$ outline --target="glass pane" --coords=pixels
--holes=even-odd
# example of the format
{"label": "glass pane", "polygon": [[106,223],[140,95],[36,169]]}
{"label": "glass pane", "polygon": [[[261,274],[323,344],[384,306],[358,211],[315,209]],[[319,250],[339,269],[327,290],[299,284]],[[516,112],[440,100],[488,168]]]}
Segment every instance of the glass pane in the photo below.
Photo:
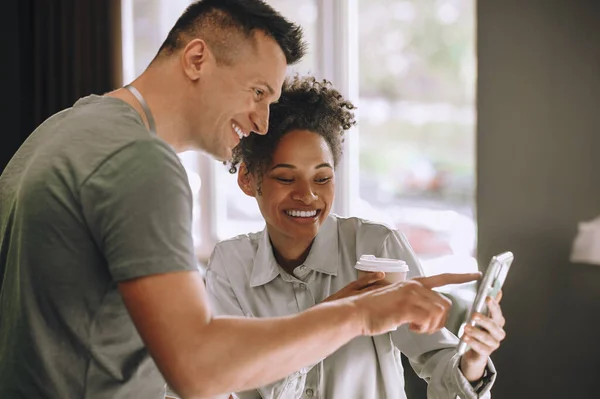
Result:
{"label": "glass pane", "polygon": [[151,62],[168,33],[171,28],[185,9],[190,4],[190,0],[132,0],[133,23],[134,35],[133,34],[134,57],[134,69],[136,76],[139,76]]}
{"label": "glass pane", "polygon": [[428,272],[440,272],[449,268],[473,269],[476,234],[474,217],[475,169],[475,84],[476,78],[474,0],[383,0],[377,1],[359,0],[359,41],[360,83],[359,90],[360,212],[362,217],[387,222],[405,233]]}
{"label": "glass pane", "polygon": [[[246,196],[239,188],[237,184],[237,175],[230,174],[225,166],[217,165],[215,173],[215,181],[217,196],[216,206],[226,205],[221,209],[217,210],[217,234],[219,239],[229,238],[235,235],[263,229],[264,222],[254,198]],[[301,62],[289,68],[288,74],[298,73],[302,74],[315,73],[317,60],[314,53],[317,30],[317,0],[268,0],[268,3],[285,17],[303,27],[305,38],[309,45],[308,52]]]}

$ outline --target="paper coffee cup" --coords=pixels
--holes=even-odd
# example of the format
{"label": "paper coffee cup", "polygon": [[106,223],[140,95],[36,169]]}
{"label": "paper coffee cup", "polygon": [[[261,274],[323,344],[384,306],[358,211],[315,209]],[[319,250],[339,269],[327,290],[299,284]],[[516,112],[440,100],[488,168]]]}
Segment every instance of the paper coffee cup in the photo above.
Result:
{"label": "paper coffee cup", "polygon": [[405,261],[396,259],[378,258],[372,255],[362,255],[354,267],[358,270],[358,278],[360,278],[366,273],[381,272],[385,272],[385,280],[391,283],[394,283],[406,280],[406,278],[409,268]]}

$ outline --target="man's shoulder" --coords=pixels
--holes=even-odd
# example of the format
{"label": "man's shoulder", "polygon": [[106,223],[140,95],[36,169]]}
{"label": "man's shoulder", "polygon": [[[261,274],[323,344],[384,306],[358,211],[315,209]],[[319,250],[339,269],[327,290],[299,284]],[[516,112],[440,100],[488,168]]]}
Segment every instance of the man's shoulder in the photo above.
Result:
{"label": "man's shoulder", "polygon": [[105,170],[115,170],[130,175],[134,178],[145,175],[168,176],[173,174],[188,178],[177,154],[171,146],[159,137],[149,132],[136,111],[124,102],[116,98],[97,96],[89,96],[78,101],[73,107],[61,126],[57,128],[60,134],[69,136],[62,153],[74,170],[80,171],[82,179],[86,181]]}
{"label": "man's shoulder", "polygon": [[117,99],[98,96],[90,96],[81,99],[72,107],[62,111],[49,118],[36,129],[19,149],[7,167],[8,171],[18,179],[25,178],[25,173],[38,182],[58,179],[69,184],[73,190],[77,188],[108,161],[123,163],[123,173],[134,167],[136,163],[131,163],[129,158],[135,158],[141,161],[161,163],[178,160],[177,155],[168,144],[148,132],[135,111],[125,103]]}

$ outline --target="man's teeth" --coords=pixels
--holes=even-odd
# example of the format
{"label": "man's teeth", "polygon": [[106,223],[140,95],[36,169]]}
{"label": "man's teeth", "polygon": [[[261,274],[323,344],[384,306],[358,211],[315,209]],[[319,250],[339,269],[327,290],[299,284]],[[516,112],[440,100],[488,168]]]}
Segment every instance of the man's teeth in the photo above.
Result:
{"label": "man's teeth", "polygon": [[317,212],[316,210],[309,211],[289,210],[291,211],[286,211],[286,214],[293,217],[300,217],[307,218],[316,216]]}
{"label": "man's teeth", "polygon": [[245,137],[243,130],[236,125],[234,124],[232,124],[232,127],[237,134],[240,140]]}

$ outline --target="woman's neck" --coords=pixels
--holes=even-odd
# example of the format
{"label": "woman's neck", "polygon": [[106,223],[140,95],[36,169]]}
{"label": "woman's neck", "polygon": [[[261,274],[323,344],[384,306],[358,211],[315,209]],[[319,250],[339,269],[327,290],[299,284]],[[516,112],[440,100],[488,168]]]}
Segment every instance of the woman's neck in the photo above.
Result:
{"label": "woman's neck", "polygon": [[271,245],[273,249],[273,254],[277,262],[287,273],[292,274],[294,269],[304,263],[307,258],[313,243],[314,239],[307,243],[299,243],[293,240],[286,240],[283,242],[285,240],[274,240],[270,236]]}

